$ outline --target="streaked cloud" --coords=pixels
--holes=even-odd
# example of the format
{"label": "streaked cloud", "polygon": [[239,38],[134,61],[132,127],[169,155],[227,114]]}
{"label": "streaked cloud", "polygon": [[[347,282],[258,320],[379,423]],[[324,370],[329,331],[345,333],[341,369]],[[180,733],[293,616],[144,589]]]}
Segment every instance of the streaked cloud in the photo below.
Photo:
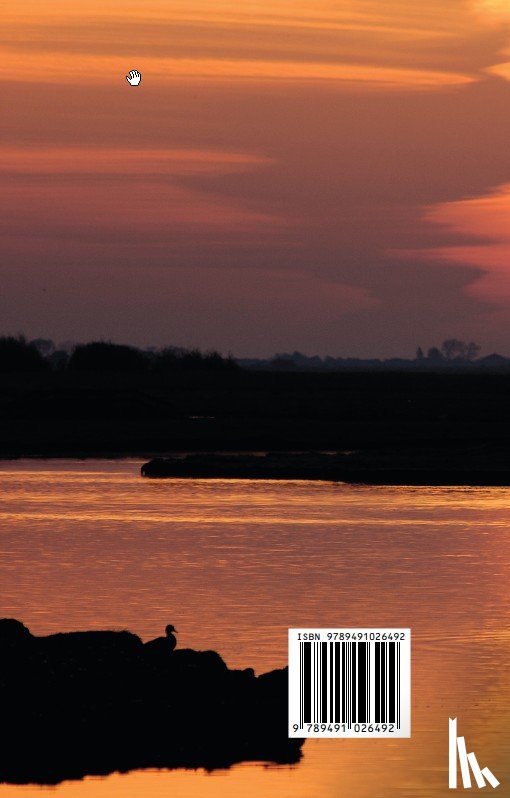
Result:
{"label": "streaked cloud", "polygon": [[183,239],[191,234],[205,240],[221,231],[230,233],[233,241],[242,236],[249,238],[262,230],[267,234],[286,225],[276,215],[253,209],[215,194],[184,186],[179,182],[184,177],[227,174],[269,165],[271,160],[247,154],[207,150],[179,149],[166,150],[109,148],[63,148],[27,149],[6,147],[0,149],[0,160],[4,167],[0,171],[0,233],[5,248],[8,241],[15,242],[14,248],[31,250],[33,240],[50,239],[74,241],[77,247],[76,258],[88,239],[94,244],[101,240],[104,244],[136,245],[145,249]]}
{"label": "streaked cloud", "polygon": [[497,22],[504,21],[510,21],[510,8],[508,0],[474,0],[474,8],[480,13],[485,15],[488,19],[492,19]]}
{"label": "streaked cloud", "polygon": [[487,32],[462,0],[452,0],[448,5],[434,0],[416,6],[396,0],[383,4],[377,0],[368,0],[362,4],[349,0],[337,1],[279,0],[275,3],[179,1],[170,4],[157,0],[146,2],[141,15],[139,4],[110,2],[105,6],[97,0],[69,4],[56,0],[36,5],[30,0],[23,0],[5,14],[0,40],[4,80],[82,82],[113,79],[134,59],[151,80],[199,79],[204,80],[325,80],[393,88],[437,88],[470,84],[492,61],[499,42],[499,31]]}
{"label": "streaked cloud", "polygon": [[473,268],[473,276],[465,288],[467,292],[476,297],[497,306],[510,306],[510,183],[485,196],[460,200],[456,202],[445,203],[429,209],[424,216],[425,221],[436,226],[451,240],[450,244],[413,252],[415,256],[463,267],[467,266]]}
{"label": "streaked cloud", "polygon": [[[365,64],[277,61],[237,59],[171,58],[146,58],[143,65],[136,63],[135,67],[143,70],[144,80],[170,81],[184,79],[232,81],[236,80],[325,81],[384,86],[391,88],[437,88],[470,84],[475,80],[475,76],[458,73]],[[5,64],[2,70],[4,79],[38,82],[83,83],[123,80],[123,73],[126,68],[126,57],[83,56],[72,58],[56,53],[21,53],[10,54],[9,58],[0,52]]]}
{"label": "streaked cloud", "polygon": [[[500,9],[472,0],[232,0],[106,0],[20,0],[1,10],[2,108],[0,131],[0,315],[5,329],[60,338],[107,336],[142,344],[177,343],[233,349],[239,354],[268,354],[290,348],[336,354],[412,354],[418,342],[441,340],[447,334],[484,340],[475,327],[482,307],[505,294],[507,237],[488,227],[489,217],[506,204],[491,194],[492,206],[464,206],[465,197],[487,197],[492,186],[510,184],[508,86],[505,80],[510,34]],[[130,88],[123,77],[131,67],[143,72],[141,89]],[[494,346],[507,340],[506,320],[494,334]]]}
{"label": "streaked cloud", "polygon": [[272,159],[258,155],[228,151],[186,148],[168,150],[102,147],[86,148],[81,147],[37,148],[4,147],[0,149],[0,159],[5,168],[0,168],[0,175],[8,172],[20,174],[63,173],[84,174],[104,173],[128,175],[137,173],[161,175],[223,173],[272,164]]}
{"label": "streaked cloud", "polygon": [[[486,72],[492,75],[503,78],[508,81],[510,81],[510,60],[508,61],[503,61],[500,63],[495,64],[489,67],[487,67]],[[503,55],[510,57],[510,51],[504,51]]]}

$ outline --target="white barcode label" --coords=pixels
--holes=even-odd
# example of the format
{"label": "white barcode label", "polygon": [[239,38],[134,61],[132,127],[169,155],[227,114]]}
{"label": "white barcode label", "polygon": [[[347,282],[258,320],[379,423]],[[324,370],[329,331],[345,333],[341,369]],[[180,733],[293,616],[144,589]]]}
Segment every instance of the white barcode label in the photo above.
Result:
{"label": "white barcode label", "polygon": [[411,736],[410,719],[410,629],[364,628],[310,629],[289,629],[289,737],[311,737],[320,738],[351,737],[406,738]]}

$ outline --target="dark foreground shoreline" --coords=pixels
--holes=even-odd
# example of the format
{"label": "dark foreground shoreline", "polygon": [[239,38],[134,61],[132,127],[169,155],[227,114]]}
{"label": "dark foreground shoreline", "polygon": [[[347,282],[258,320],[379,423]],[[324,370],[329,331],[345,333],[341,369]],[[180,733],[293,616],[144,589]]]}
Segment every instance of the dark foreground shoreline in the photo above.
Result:
{"label": "dark foreground shoreline", "polygon": [[421,450],[431,448],[447,452],[464,447],[503,446],[510,452],[510,374],[309,373],[264,373],[244,370],[222,373],[180,373],[167,375],[122,373],[82,373],[0,374],[0,457],[50,457],[137,456],[147,459],[177,452],[200,452]]}
{"label": "dark foreground shoreline", "polygon": [[165,636],[144,645],[139,637],[128,632],[75,632],[36,637],[19,620],[0,619],[0,702],[4,732],[0,760],[0,783],[53,785],[66,780],[146,768],[225,768],[245,760],[289,764],[299,762],[303,741],[287,738],[288,679],[287,668],[256,676],[252,669],[230,670],[215,651],[172,650]]}
{"label": "dark foreground shoreline", "polygon": [[318,452],[250,454],[190,454],[179,457],[154,458],[141,467],[141,476],[158,479],[169,478],[327,481],[372,485],[451,486],[510,486],[510,469],[507,465],[506,454],[487,452],[434,452],[415,454],[396,452],[380,452],[324,453]]}

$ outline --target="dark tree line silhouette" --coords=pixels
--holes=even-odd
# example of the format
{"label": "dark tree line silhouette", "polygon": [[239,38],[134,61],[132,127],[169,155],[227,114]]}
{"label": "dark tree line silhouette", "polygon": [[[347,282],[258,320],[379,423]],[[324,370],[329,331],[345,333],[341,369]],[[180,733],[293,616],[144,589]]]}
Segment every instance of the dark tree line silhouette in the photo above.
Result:
{"label": "dark tree line silhouette", "polygon": [[420,361],[427,359],[434,362],[447,361],[473,362],[478,356],[482,347],[473,341],[467,342],[453,338],[451,339],[446,339],[442,344],[440,348],[434,346],[428,350],[426,359],[421,347],[417,348],[416,359]]}
{"label": "dark tree line silhouette", "polygon": [[26,372],[43,371],[49,369],[49,364],[39,351],[35,345],[27,343],[23,336],[13,337],[8,336],[6,337],[0,337],[0,371],[5,372]]}
{"label": "dark tree line silhouette", "polygon": [[97,341],[76,345],[68,350],[55,348],[54,343],[46,339],[38,339],[29,342],[22,336],[2,336],[0,340],[0,372],[7,373],[57,371],[111,373],[162,373],[172,371],[232,371],[240,368],[232,357],[223,357],[217,351],[203,352],[196,349],[190,350],[176,349],[169,347],[158,350],[142,350],[132,346],[116,344],[104,341]]}
{"label": "dark tree line silhouette", "polygon": [[428,371],[476,367],[510,368],[510,360],[495,354],[479,360],[480,346],[473,341],[468,342],[452,338],[444,341],[440,347],[432,346],[425,352],[418,346],[415,358],[365,359],[357,358],[306,356],[299,352],[278,354],[270,359],[235,359],[231,356],[225,357],[215,351],[188,350],[175,347],[140,349],[134,346],[118,344],[107,341],[94,341],[83,344],[64,344],[58,347],[49,339],[41,338],[28,341],[22,335],[0,337],[0,373],[29,373],[40,372],[118,374],[162,374],[176,372],[231,374],[247,370],[284,372],[303,371],[317,371],[332,372],[339,371],[424,370]]}

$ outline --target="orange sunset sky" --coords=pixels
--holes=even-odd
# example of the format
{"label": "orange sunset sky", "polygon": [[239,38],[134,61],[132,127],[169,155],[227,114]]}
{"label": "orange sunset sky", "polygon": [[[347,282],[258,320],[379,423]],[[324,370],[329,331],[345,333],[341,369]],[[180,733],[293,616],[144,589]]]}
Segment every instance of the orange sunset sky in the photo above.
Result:
{"label": "orange sunset sky", "polygon": [[[78,341],[99,337],[140,345],[196,346],[252,356],[288,351],[349,356],[412,356],[418,344],[427,347],[451,336],[476,339],[484,350],[510,354],[507,314],[510,307],[510,5],[507,0],[277,0],[213,2],[209,0],[18,0],[1,8],[0,239],[0,332]],[[140,87],[129,87],[124,76],[135,67],[143,76]]]}

